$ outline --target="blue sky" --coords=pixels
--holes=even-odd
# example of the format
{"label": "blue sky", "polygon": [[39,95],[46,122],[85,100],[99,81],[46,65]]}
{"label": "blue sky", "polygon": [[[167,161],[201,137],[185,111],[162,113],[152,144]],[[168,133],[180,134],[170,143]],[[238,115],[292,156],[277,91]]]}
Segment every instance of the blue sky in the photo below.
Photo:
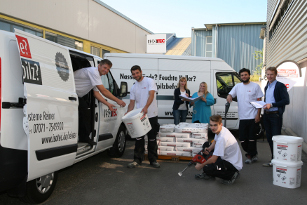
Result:
{"label": "blue sky", "polygon": [[100,0],[115,9],[154,33],[176,33],[177,37],[191,37],[191,28],[205,28],[204,24],[221,23],[253,22],[265,22],[266,18],[267,0]]}

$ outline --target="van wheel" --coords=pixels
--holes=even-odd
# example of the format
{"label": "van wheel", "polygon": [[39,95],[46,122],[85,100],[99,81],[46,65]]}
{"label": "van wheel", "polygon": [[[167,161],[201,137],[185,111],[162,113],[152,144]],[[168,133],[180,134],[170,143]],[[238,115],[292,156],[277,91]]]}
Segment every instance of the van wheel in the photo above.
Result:
{"label": "van wheel", "polygon": [[22,201],[29,203],[41,203],[48,199],[52,193],[55,187],[57,180],[57,172],[54,172],[38,178],[26,183],[26,193],[25,197],[21,198]]}
{"label": "van wheel", "polygon": [[114,141],[113,147],[108,150],[108,155],[111,157],[121,157],[124,153],[126,145],[126,129],[124,125],[122,123],[117,134],[115,142]]}

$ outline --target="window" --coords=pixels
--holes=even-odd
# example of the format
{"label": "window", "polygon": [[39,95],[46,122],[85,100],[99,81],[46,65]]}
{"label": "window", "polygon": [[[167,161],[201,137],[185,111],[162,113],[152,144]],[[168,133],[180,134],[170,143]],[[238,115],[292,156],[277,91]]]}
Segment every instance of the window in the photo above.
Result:
{"label": "window", "polygon": [[205,57],[212,57],[212,36],[206,36],[206,43],[205,50],[206,48],[205,53]]}
{"label": "window", "polygon": [[105,53],[110,53],[110,51],[102,49],[102,58],[103,58]]}
{"label": "window", "polygon": [[83,51],[83,42],[79,41],[76,40],[71,38],[56,34],[49,32],[46,31],[45,33],[45,37],[46,39],[59,44],[72,48]]}
{"label": "window", "polygon": [[100,48],[92,46],[91,47],[91,54],[98,56],[100,56]]}
{"label": "window", "polygon": [[103,75],[101,76],[102,82],[105,88],[109,90],[114,96],[118,96],[118,90],[119,90],[118,86],[115,81],[110,71],[109,71],[107,75]]}
{"label": "window", "polygon": [[217,89],[217,93],[219,97],[226,98],[228,94],[235,85],[241,82],[241,81],[238,74],[235,72],[217,72],[216,75]]}
{"label": "window", "polygon": [[4,21],[0,20],[0,30],[6,30],[4,31],[14,32],[14,29],[18,29],[32,34],[37,36],[42,37],[43,35],[42,31],[38,29],[33,28],[22,25],[17,24],[13,22],[8,21]]}

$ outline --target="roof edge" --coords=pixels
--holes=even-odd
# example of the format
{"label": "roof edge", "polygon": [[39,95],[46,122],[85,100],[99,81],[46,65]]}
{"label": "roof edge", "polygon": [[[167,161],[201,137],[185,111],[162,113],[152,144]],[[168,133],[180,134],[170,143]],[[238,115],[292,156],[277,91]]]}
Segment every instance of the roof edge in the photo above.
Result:
{"label": "roof edge", "polygon": [[257,25],[261,24],[264,25],[268,22],[238,22],[234,23],[218,23],[208,24],[204,24],[205,26],[204,30],[209,29],[207,30],[211,30],[213,26],[225,26],[240,25]]}

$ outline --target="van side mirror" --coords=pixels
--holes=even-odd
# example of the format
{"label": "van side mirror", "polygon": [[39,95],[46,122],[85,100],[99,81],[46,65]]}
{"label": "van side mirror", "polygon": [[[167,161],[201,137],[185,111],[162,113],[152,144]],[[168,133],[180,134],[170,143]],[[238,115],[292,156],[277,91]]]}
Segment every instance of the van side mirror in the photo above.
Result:
{"label": "van side mirror", "polygon": [[128,91],[128,87],[127,82],[121,82],[120,89],[120,97],[124,97],[127,96]]}

